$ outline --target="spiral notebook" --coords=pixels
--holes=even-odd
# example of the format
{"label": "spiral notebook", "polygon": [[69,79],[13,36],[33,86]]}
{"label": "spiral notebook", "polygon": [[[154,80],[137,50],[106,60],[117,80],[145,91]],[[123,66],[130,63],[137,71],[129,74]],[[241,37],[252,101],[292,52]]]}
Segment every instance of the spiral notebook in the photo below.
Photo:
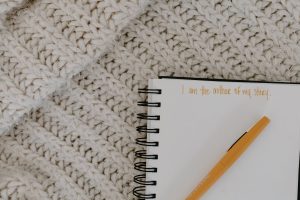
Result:
{"label": "spiral notebook", "polygon": [[192,190],[220,159],[232,144],[260,118],[265,115],[272,119],[270,124],[241,157],[209,190],[200,200],[296,200],[298,191],[299,150],[300,138],[300,84],[283,83],[230,81],[193,79],[161,77],[161,79],[149,80],[148,89],[140,89],[140,93],[148,93],[148,99],[144,102],[139,102],[139,106],[148,106],[148,113],[142,113],[137,116],[147,122],[147,126],[141,126],[136,129],[140,132],[147,133],[147,138],[137,138],[137,144],[147,146],[147,151],[139,151],[136,155],[147,160],[143,162],[136,163],[135,168],[143,173],[135,176],[135,182],[141,185],[133,190],[138,199],[179,200],[185,199]]}

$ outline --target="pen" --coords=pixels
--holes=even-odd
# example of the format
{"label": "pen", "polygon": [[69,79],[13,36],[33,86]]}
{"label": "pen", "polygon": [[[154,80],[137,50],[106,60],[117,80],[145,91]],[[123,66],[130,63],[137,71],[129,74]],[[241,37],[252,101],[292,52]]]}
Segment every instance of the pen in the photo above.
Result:
{"label": "pen", "polygon": [[244,152],[256,138],[268,124],[270,121],[269,117],[263,116],[249,131],[245,133],[229,148],[227,152],[208,174],[196,187],[190,194],[186,199],[187,200],[196,200],[200,199],[207,190],[223,175]]}

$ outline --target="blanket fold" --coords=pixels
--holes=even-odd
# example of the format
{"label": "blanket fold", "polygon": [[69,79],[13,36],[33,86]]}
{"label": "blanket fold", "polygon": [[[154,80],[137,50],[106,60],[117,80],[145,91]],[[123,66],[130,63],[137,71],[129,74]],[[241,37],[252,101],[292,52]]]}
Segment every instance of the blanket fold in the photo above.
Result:
{"label": "blanket fold", "polygon": [[1,104],[0,113],[0,134],[7,131],[30,111],[40,106],[47,97],[67,84],[73,76],[77,74],[99,58],[102,55],[110,49],[122,29],[131,20],[141,13],[150,0],[144,0],[112,1],[111,0],[83,1],[56,0],[52,1],[43,0],[36,1],[28,8],[19,12],[16,16],[13,17],[7,22],[9,26],[1,31],[0,50],[0,79],[1,83],[0,88],[0,100]]}

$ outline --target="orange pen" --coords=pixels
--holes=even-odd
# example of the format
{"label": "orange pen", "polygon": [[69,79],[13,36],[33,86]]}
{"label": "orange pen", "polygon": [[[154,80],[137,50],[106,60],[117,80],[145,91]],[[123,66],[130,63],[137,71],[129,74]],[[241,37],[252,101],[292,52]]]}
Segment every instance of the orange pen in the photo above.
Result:
{"label": "orange pen", "polygon": [[208,189],[227,171],[233,164],[243,153],[257,137],[268,124],[271,120],[265,116],[263,116],[249,131],[245,133],[229,148],[227,152],[208,174],[190,194],[186,199],[187,200],[199,200]]}

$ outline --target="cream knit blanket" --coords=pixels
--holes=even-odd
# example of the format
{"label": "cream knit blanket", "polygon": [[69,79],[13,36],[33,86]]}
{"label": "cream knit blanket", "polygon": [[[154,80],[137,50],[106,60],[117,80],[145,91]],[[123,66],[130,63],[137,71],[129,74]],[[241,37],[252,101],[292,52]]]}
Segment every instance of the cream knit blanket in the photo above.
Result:
{"label": "cream knit blanket", "polygon": [[143,111],[135,103],[142,99],[137,93],[138,87],[146,87],[147,80],[162,75],[188,76],[212,78],[299,81],[300,73],[300,0],[117,0],[0,0],[1,29],[0,38],[0,199],[49,199],[74,200],[95,199],[118,200],[133,199],[132,190],[134,186],[133,177],[136,173],[132,166],[135,161],[134,152],[139,148],[134,142],[138,135],[135,129],[141,122],[136,119],[136,113]]}

